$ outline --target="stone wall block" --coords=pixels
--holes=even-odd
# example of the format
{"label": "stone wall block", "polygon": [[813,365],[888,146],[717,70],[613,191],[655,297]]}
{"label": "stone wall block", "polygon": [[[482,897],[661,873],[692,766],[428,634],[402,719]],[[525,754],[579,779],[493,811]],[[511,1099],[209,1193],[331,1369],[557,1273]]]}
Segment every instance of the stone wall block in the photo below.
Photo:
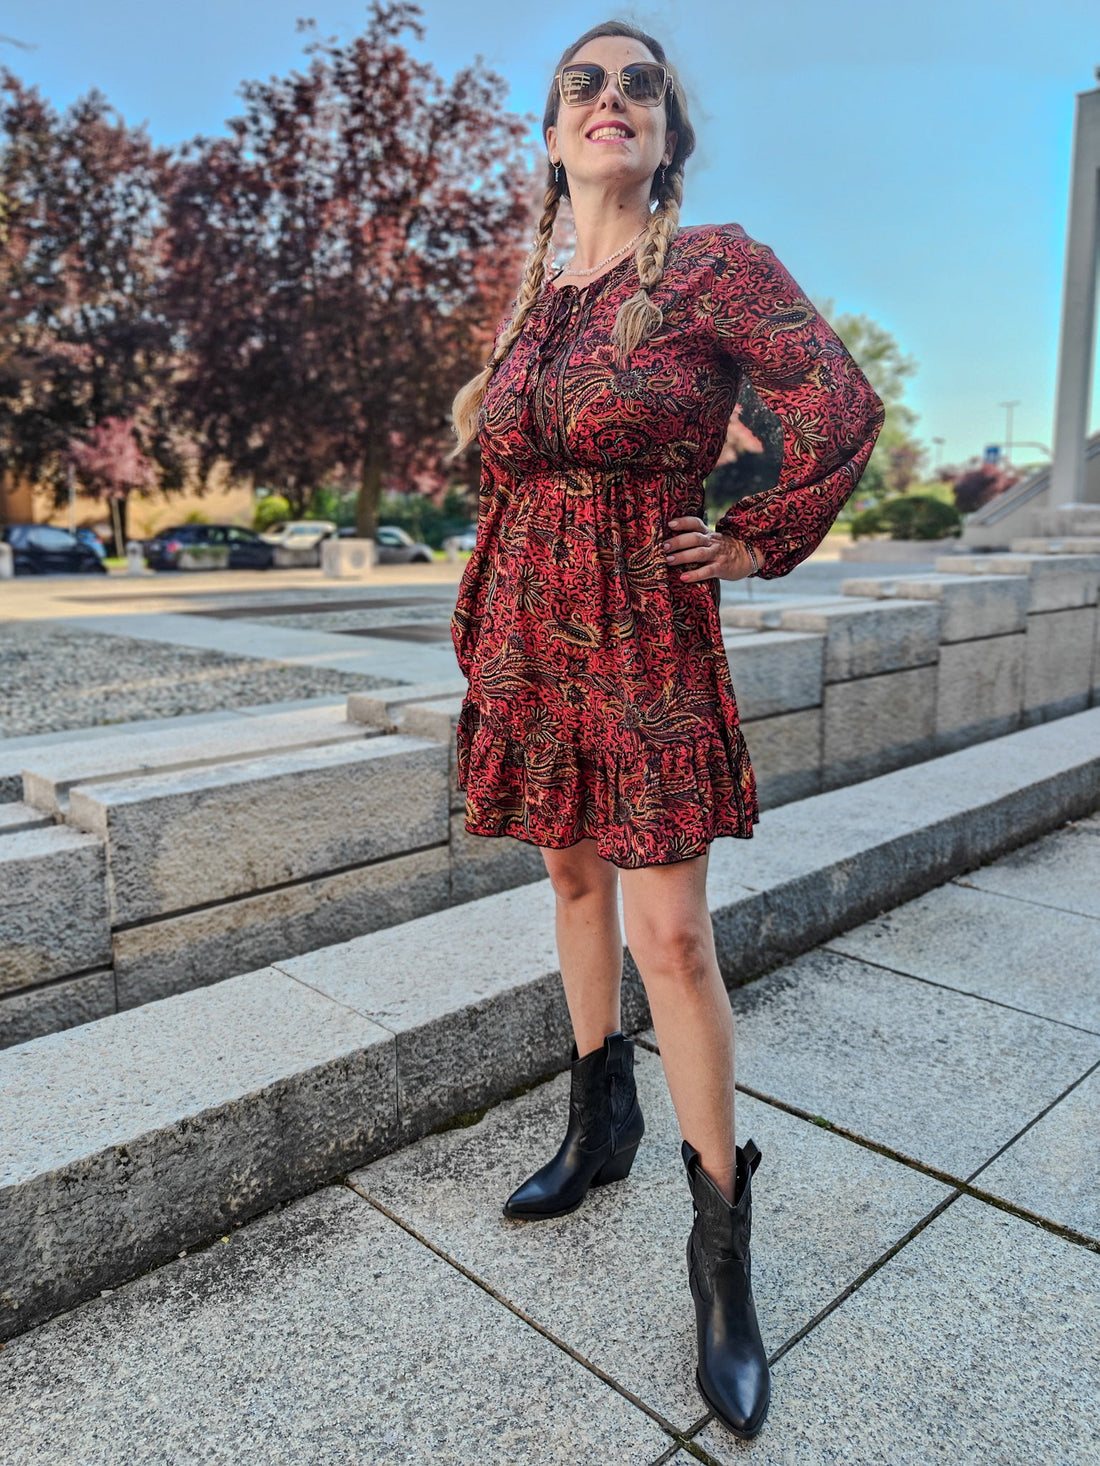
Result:
{"label": "stone wall block", "polygon": [[392,735],[363,741],[145,779],[73,788],[68,818],[76,825],[107,837],[114,924],[122,925],[338,870],[448,840],[447,750],[438,744]]}
{"label": "stone wall block", "polygon": [[442,743],[447,746],[450,790],[450,808],[452,812],[465,809],[465,794],[457,786],[456,731],[463,701],[462,695],[445,699],[431,700],[409,704],[405,710],[402,731],[411,736],[419,737]]}
{"label": "stone wall block", "polygon": [[940,644],[1025,631],[1031,584],[1026,576],[985,576],[932,573],[926,575],[873,580],[863,579],[844,580],[842,588],[845,594],[936,601],[941,605]]}
{"label": "stone wall block", "polygon": [[116,1011],[116,995],[114,973],[106,970],[48,983],[41,987],[24,989],[0,998],[0,1050],[108,1016]]}
{"label": "stone wall block", "polygon": [[0,995],[112,963],[104,847],[101,839],[52,825],[5,835],[0,841]]}
{"label": "stone wall block", "polygon": [[338,873],[116,931],[114,941],[119,1009],[126,1009],[253,970],[299,954],[323,948],[445,908],[451,899],[449,848],[438,846]]}
{"label": "stone wall block", "polygon": [[756,779],[761,809],[767,809],[818,793],[821,789],[823,714],[821,706],[753,720],[742,725]]}
{"label": "stone wall block", "polygon": [[451,869],[451,900],[453,904],[460,904],[546,878],[546,867],[538,847],[507,836],[487,837],[466,832],[464,812],[451,815],[450,851]]}
{"label": "stone wall block", "polygon": [[1026,635],[1021,633],[946,644],[941,647],[936,694],[936,748],[943,753],[1014,731],[1020,726],[1023,702]]}
{"label": "stone wall block", "polygon": [[377,732],[392,733],[402,727],[406,710],[410,704],[421,702],[433,702],[464,695],[467,685],[466,680],[457,675],[453,678],[430,683],[396,686],[375,692],[350,693],[347,700],[347,718],[361,723]]}
{"label": "stone wall block", "polygon": [[1029,581],[1029,613],[1070,609],[1096,604],[1100,585],[1100,554],[991,554],[958,557],[958,561],[941,559],[936,562],[936,568],[971,575],[1024,575]]}
{"label": "stone wall block", "polygon": [[1096,630],[1096,610],[1089,605],[1080,608],[1029,614],[1026,641],[1023,711],[1025,725],[1061,716],[1088,708],[1091,700]]}
{"label": "stone wall block", "polygon": [[777,631],[730,633],[724,641],[739,712],[743,722],[821,705],[822,700],[825,636],[818,634]]}
{"label": "stone wall block", "polygon": [[780,618],[784,630],[819,632],[825,636],[824,676],[825,684],[935,663],[938,654],[940,609],[936,603],[897,600],[860,602],[842,598],[841,605],[802,610],[785,610]]}
{"label": "stone wall block", "polygon": [[822,789],[828,790],[891,771],[932,756],[934,750],[937,667],[928,666],[827,685],[825,694],[824,715]]}

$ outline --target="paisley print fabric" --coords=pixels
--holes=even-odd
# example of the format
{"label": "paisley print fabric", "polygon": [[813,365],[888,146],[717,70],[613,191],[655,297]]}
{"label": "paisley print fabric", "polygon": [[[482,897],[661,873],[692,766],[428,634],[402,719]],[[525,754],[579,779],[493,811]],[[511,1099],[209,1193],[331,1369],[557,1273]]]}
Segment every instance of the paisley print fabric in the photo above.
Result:
{"label": "paisley print fabric", "polygon": [[679,230],[656,298],[664,326],[622,366],[609,342],[617,308],[639,287],[632,255],[583,289],[546,284],[511,352],[492,377],[478,417],[482,464],[477,546],[465,568],[452,623],[454,649],[469,684],[457,731],[458,779],[466,794],[466,830],[560,849],[592,837],[601,857],[625,869],[697,857],[718,836],[750,837],[758,815],[755,787],[721,636],[716,580],[683,583],[661,549],[670,518],[703,514],[703,481],[718,457],[744,374],[783,423],[784,465],[776,488],[739,501],[715,527],[753,545],[765,579],[784,575],[819,544],[860,477],[882,423],[882,404],[840,341],[769,250],[733,224]]}

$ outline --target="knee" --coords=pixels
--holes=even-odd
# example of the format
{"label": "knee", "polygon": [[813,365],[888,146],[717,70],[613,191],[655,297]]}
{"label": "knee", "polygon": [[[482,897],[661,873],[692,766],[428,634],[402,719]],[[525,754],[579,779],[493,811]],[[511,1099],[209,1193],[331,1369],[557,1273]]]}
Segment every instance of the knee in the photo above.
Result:
{"label": "knee", "polygon": [[651,979],[680,988],[698,987],[709,983],[715,959],[712,937],[692,921],[672,921],[659,924],[650,924],[640,945],[645,961],[638,953],[634,954],[645,981]]}
{"label": "knee", "polygon": [[573,858],[573,851],[543,851],[552,888],[558,901],[566,906],[593,901],[605,902],[614,898],[615,876],[613,869],[602,870],[591,860]]}

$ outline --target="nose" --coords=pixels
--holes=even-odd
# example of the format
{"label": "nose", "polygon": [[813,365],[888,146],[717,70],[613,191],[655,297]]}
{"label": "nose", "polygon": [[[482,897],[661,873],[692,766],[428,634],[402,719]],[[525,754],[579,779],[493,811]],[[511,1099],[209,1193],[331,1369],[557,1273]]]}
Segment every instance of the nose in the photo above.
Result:
{"label": "nose", "polygon": [[599,106],[612,105],[625,110],[626,100],[621,91],[618,76],[608,73],[604,88],[599,97]]}

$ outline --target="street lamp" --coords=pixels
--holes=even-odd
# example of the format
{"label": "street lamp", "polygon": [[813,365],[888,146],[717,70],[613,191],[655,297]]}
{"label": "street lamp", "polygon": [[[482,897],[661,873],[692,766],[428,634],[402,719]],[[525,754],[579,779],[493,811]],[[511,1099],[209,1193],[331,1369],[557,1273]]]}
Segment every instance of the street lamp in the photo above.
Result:
{"label": "street lamp", "polygon": [[942,458],[942,451],[946,441],[944,437],[932,437],[931,441],[935,447],[933,468],[933,472],[938,474]]}
{"label": "street lamp", "polygon": [[1017,399],[997,404],[1006,410],[1005,463],[1011,465],[1011,460],[1013,443],[1012,438],[1012,424],[1014,408],[1022,403]]}

